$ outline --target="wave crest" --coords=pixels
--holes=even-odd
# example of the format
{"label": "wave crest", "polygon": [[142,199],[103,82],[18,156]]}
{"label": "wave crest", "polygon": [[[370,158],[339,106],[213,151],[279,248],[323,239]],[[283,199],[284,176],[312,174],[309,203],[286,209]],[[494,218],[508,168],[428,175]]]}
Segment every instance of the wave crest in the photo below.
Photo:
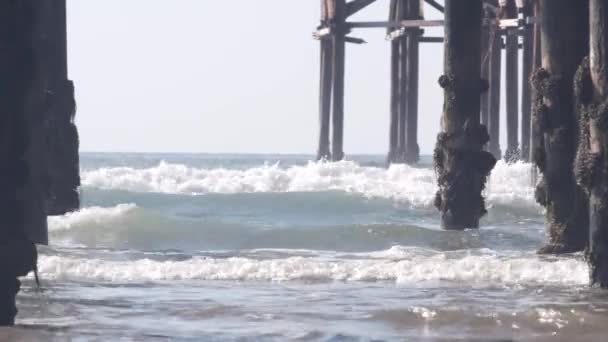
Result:
{"label": "wave crest", "polygon": [[320,282],[343,281],[391,281],[401,284],[414,284],[428,282],[458,282],[480,285],[521,285],[530,284],[555,285],[587,285],[588,267],[583,261],[563,258],[543,259],[536,256],[505,257],[490,254],[453,257],[446,253],[420,254],[413,251],[409,253],[400,252],[401,258],[378,258],[378,254],[363,259],[355,258],[341,258],[321,256],[313,257],[297,256],[278,259],[261,260],[257,258],[241,257],[223,258],[195,257],[185,261],[157,261],[146,259],[131,261],[112,261],[55,256],[41,256],[39,269],[44,276],[54,279],[64,279],[126,282],[139,281],[175,281],[196,280],[247,281],[316,281]]}
{"label": "wave crest", "polygon": [[[311,162],[304,166],[292,166],[285,168],[278,164],[261,166],[243,170],[221,168],[209,169],[192,168],[185,165],[162,162],[155,168],[139,169],[129,167],[103,168],[90,171],[83,171],[82,186],[110,190],[120,190],[134,192],[148,192],[191,195],[215,193],[227,194],[271,192],[307,192],[340,191],[359,194],[369,197],[386,198],[408,203],[414,206],[431,206],[436,190],[435,174],[432,169],[411,167],[406,165],[394,165],[387,169],[375,167],[365,167],[351,161],[344,161],[335,163]],[[533,204],[533,191],[530,185],[530,165],[522,163],[508,165],[503,162],[499,162],[493,172],[488,185],[487,195],[490,204],[515,203]]]}
{"label": "wave crest", "polygon": [[88,226],[93,227],[102,224],[107,224],[119,220],[128,214],[134,212],[138,207],[134,204],[120,204],[116,206],[108,208],[100,207],[91,207],[83,208],[78,211],[59,216],[52,216],[48,218],[49,231],[52,233],[70,230],[75,227],[83,227]]}

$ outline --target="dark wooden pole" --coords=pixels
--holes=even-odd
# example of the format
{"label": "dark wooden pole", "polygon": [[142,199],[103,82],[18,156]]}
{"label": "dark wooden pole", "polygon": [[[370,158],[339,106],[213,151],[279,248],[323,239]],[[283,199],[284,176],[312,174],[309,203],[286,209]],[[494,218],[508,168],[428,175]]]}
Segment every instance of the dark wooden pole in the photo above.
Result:
{"label": "dark wooden pole", "polygon": [[[319,141],[317,155],[317,160],[327,160],[331,159],[329,142],[330,122],[331,101],[332,83],[332,41],[323,36],[320,41],[320,81],[319,104],[319,122],[320,120]],[[321,26],[325,27],[329,27],[329,4],[330,0],[321,0]]]}
{"label": "dark wooden pole", "polygon": [[78,189],[80,185],[79,144],[78,132],[74,122],[76,107],[74,96],[74,83],[68,79],[67,52],[67,30],[66,1],[62,0],[52,1],[46,26],[46,35],[48,42],[45,52],[47,85],[47,104],[48,164],[49,176],[48,195],[46,203],[46,211],[48,215],[61,215],[78,209],[80,205]]}
{"label": "dark wooden pole", "polygon": [[[489,53],[490,49],[490,32],[491,28],[485,24],[482,29],[481,50],[481,78],[489,84],[490,72],[490,59],[491,57]],[[489,91],[484,91],[481,95],[481,113],[480,122],[484,125],[488,126],[489,122],[490,108],[490,95]],[[486,13],[484,10],[484,20],[486,17]]]}
{"label": "dark wooden pole", "polygon": [[538,167],[544,177],[537,189],[537,200],[546,207],[546,221],[549,243],[538,251],[541,253],[568,253],[582,250],[588,245],[588,207],[586,198],[575,181],[573,170],[577,141],[578,128],[574,101],[573,82],[575,73],[588,51],[588,39],[589,23],[588,0],[540,0],[542,47],[542,69],[534,73],[535,100],[534,115],[544,137],[541,155],[536,157]]}
{"label": "dark wooden pole", "polygon": [[[507,29],[506,46],[506,102],[507,134],[507,149],[505,153],[505,161],[512,162],[519,160],[519,145],[518,141],[519,123],[519,83],[518,79],[519,69],[519,57],[518,38],[517,29]],[[506,9],[508,18],[517,18],[517,10],[515,6],[515,0],[509,1]]]}
{"label": "dark wooden pole", "polygon": [[489,115],[487,127],[490,135],[490,141],[488,147],[488,151],[497,159],[501,159],[502,154],[500,144],[500,126],[501,96],[502,46],[503,42],[502,37],[502,31],[498,29],[495,29],[492,35],[492,43],[489,62],[489,100]]}
{"label": "dark wooden pole", "polygon": [[[532,83],[532,76],[542,67],[542,59],[541,38],[539,18],[540,18],[540,7],[539,0],[532,0],[533,9],[536,20],[533,30],[533,70],[528,83],[532,86],[531,81]],[[530,160],[536,165],[541,164],[542,155],[543,137],[541,128],[536,120],[534,114],[531,117],[531,131],[530,154]],[[536,187],[538,170],[535,166],[532,170],[532,185]],[[532,98],[540,97],[535,94],[536,90],[532,87],[531,88],[531,92]],[[534,104],[532,104],[532,110],[534,113]]]}
{"label": "dark wooden pole", "polygon": [[535,19],[534,30],[534,39],[533,60],[534,70],[542,67],[542,47],[541,36],[540,13],[540,0],[532,0]]}
{"label": "dark wooden pole", "polygon": [[[531,100],[531,89],[529,81],[532,72],[534,60],[534,26],[530,24],[525,26],[523,29],[523,38],[522,77],[521,112],[522,118],[521,141],[521,159],[526,162],[530,162],[531,124],[531,111],[532,107]],[[524,1],[524,6],[522,11],[524,19],[533,16],[532,0]]]}
{"label": "dark wooden pole", "polygon": [[434,155],[434,160],[439,188],[434,205],[440,210],[442,227],[446,229],[462,230],[468,228],[478,228],[480,218],[486,213],[482,193],[486,179],[497,160],[488,152],[482,151],[489,138],[486,128],[479,123],[480,114],[481,70],[481,46],[482,0],[468,0],[464,6],[462,0],[445,0],[445,9],[444,74],[439,81],[440,85],[444,90],[444,108],[442,118],[442,131],[439,135]]}
{"label": "dark wooden pole", "polygon": [[[400,44],[398,40],[391,40],[391,63],[390,106],[389,143],[389,150],[387,160],[389,164],[397,162],[399,128],[399,103],[400,105],[399,78],[400,52]],[[397,14],[398,0],[391,0],[390,5],[389,21],[393,21],[397,20]]]}
{"label": "dark wooden pole", "polygon": [[608,172],[608,133],[606,125],[608,120],[608,3],[603,0],[590,0],[589,12],[590,16],[590,57],[577,74],[576,86],[578,98],[581,111],[579,118],[581,120],[584,134],[581,138],[581,146],[576,167],[578,180],[586,189],[590,196],[589,208],[590,230],[589,262],[591,284],[608,289]]}
{"label": "dark wooden pole", "polygon": [[[419,39],[422,31],[418,28],[410,28],[407,33],[407,49],[408,57],[407,72],[408,76],[407,97],[407,139],[405,155],[405,162],[409,164],[414,164],[418,162],[419,158],[418,131],[418,99],[419,93],[418,89],[419,83]],[[413,20],[422,20],[420,13],[420,0],[409,0],[409,18]]]}
{"label": "dark wooden pole", "polygon": [[67,7],[66,0],[55,0],[53,7],[54,18],[53,22],[54,30],[56,34],[54,41],[56,43],[57,61],[56,67],[57,77],[66,80],[68,79],[68,55],[67,32]]}
{"label": "dark wooden pole", "polygon": [[333,55],[333,101],[332,126],[333,130],[332,143],[332,161],[339,161],[344,158],[343,145],[344,119],[344,88],[345,66],[345,38],[347,29],[345,25],[346,17],[346,0],[335,0],[334,34],[332,35]]}
{"label": "dark wooden pole", "polygon": [[[399,111],[399,132],[398,147],[397,160],[401,163],[405,162],[405,156],[407,149],[407,124],[408,98],[407,94],[408,80],[408,64],[407,35],[399,37],[400,54],[399,65]],[[399,0],[397,9],[398,17],[401,20],[408,18],[409,13],[409,9],[407,5],[408,0]]]}
{"label": "dark wooden pole", "polygon": [[0,45],[2,49],[0,56],[0,124],[0,223],[0,326],[13,325],[16,313],[15,297],[20,288],[18,277],[24,276],[34,269],[36,264],[36,250],[35,243],[48,243],[46,216],[44,212],[42,181],[46,172],[46,165],[44,161],[44,124],[45,80],[43,76],[44,64],[45,28],[43,24],[48,10],[48,3],[43,4],[32,0],[0,2]]}

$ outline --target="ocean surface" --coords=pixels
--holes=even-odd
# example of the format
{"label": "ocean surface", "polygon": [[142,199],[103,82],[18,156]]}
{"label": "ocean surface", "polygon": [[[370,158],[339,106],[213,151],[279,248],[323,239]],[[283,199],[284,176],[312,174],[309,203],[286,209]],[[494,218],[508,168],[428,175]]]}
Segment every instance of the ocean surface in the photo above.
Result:
{"label": "ocean surface", "polygon": [[508,166],[499,162],[486,189],[490,214],[482,220],[482,229],[459,232],[440,231],[438,214],[431,204],[436,190],[435,176],[427,159],[420,167],[384,166],[384,156],[357,156],[340,163],[311,163],[311,156],[271,155],[87,154],[82,154],[82,211],[49,219],[51,246],[41,248],[39,266],[43,291],[37,291],[31,276],[25,279],[19,302],[18,328],[0,331],[0,336],[15,340],[82,341],[433,341],[471,340],[572,341],[608,341],[608,292],[588,288],[588,268],[580,255],[564,257],[537,256],[534,251],[545,242],[542,209],[534,203],[530,165],[522,163]]}

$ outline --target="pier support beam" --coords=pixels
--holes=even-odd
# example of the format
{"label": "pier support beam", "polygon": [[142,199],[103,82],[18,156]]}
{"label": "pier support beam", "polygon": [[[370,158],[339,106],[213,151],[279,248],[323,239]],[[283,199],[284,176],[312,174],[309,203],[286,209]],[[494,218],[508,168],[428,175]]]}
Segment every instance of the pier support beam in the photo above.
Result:
{"label": "pier support beam", "polygon": [[[400,92],[399,72],[400,60],[400,44],[398,40],[392,40],[391,43],[390,86],[390,105],[389,140],[389,150],[387,158],[387,164],[397,163],[398,159],[399,132]],[[398,0],[391,0],[390,5],[389,21],[397,21]]]}
{"label": "pier support beam", "polygon": [[[406,138],[407,140],[404,161],[408,164],[416,164],[419,160],[418,129],[418,110],[419,100],[418,102],[419,93],[418,89],[419,85],[419,40],[422,33],[421,29],[417,28],[412,28],[407,31],[407,91],[406,95],[407,99],[407,133]],[[424,20],[420,15],[420,0],[409,0],[409,19],[414,20]]]}
{"label": "pier support beam", "polygon": [[343,143],[344,121],[344,106],[345,52],[345,37],[347,33],[347,29],[345,25],[346,15],[346,0],[334,0],[335,6],[335,14],[333,22],[334,32],[332,36],[333,54],[333,96],[332,127],[333,131],[332,140],[332,153],[331,155],[332,161],[340,161],[344,158]]}
{"label": "pier support beam", "polygon": [[[317,154],[317,160],[331,160],[329,139],[332,89],[332,41],[323,36],[320,40],[320,76],[319,99],[319,138]],[[321,0],[321,27],[327,27],[329,24],[330,0]]]}
{"label": "pier support beam", "polygon": [[[398,143],[397,162],[404,163],[406,158],[406,154],[408,149],[407,145],[408,141],[407,136],[408,130],[407,126],[408,122],[408,99],[409,101],[408,92],[409,79],[408,68],[408,60],[409,56],[408,51],[408,44],[407,35],[403,35],[398,38],[400,51],[399,66],[399,106]],[[409,16],[409,9],[408,4],[409,0],[398,0],[397,10],[398,20],[406,20]]]}
{"label": "pier support beam", "polygon": [[[531,112],[532,108],[531,101],[531,89],[529,81],[532,72],[534,61],[534,24],[527,24],[523,29],[523,42],[522,73],[521,112],[522,127],[521,132],[521,159],[526,162],[531,162],[530,155],[531,133]],[[533,13],[532,0],[526,0],[522,9],[522,13],[524,18],[532,17]]]}
{"label": "pier support beam", "polygon": [[15,297],[20,288],[18,277],[26,275],[35,268],[37,256],[35,243],[47,243],[47,229],[43,201],[43,184],[46,172],[44,131],[45,81],[43,74],[43,51],[46,27],[42,24],[48,8],[39,2],[30,0],[0,2],[0,43],[2,50],[0,57],[0,127],[0,208],[0,326],[13,325],[17,311],[15,303]]}
{"label": "pier support beam", "polygon": [[[489,83],[490,75],[490,58],[491,44],[490,39],[491,35],[491,31],[490,27],[484,25],[482,29],[481,50],[481,76],[482,80]],[[481,105],[480,120],[481,124],[488,126],[489,122],[490,106],[489,98],[490,94],[490,91],[486,91],[481,94],[480,107]],[[484,9],[484,19],[489,17]]]}
{"label": "pier support beam", "polygon": [[439,81],[440,85],[444,90],[444,107],[442,119],[442,131],[439,135],[434,154],[435,169],[438,177],[439,189],[434,203],[441,213],[442,228],[446,229],[461,230],[468,228],[478,228],[480,219],[486,212],[482,193],[488,175],[496,163],[496,159],[488,152],[483,151],[483,147],[489,140],[487,129],[479,123],[480,111],[480,94],[482,89],[481,74],[481,48],[482,0],[469,0],[464,7],[461,0],[445,0],[445,9],[444,74]]}
{"label": "pier support beam", "polygon": [[496,29],[493,36],[489,59],[489,84],[488,99],[489,113],[487,126],[489,131],[490,139],[488,147],[488,151],[498,160],[500,160],[502,156],[500,145],[500,137],[501,85],[502,45],[502,30]]}
{"label": "pier support beam", "polygon": [[578,182],[583,186],[590,196],[589,209],[590,227],[590,241],[588,259],[590,266],[590,279],[592,284],[604,288],[608,288],[608,124],[608,3],[603,0],[590,0],[589,14],[590,18],[590,58],[586,59],[577,73],[575,81],[575,91],[579,112],[579,119],[581,124],[579,148],[575,170]]}
{"label": "pier support beam", "polygon": [[[537,19],[534,25],[533,34],[533,69],[528,81],[530,85],[532,100],[540,97],[535,94],[536,90],[532,85],[532,76],[542,67],[542,53],[541,42],[540,23],[538,19],[540,16],[540,5],[538,0],[533,0],[533,7],[534,15]],[[535,120],[534,109],[535,103],[532,103],[530,153],[530,161],[536,165],[542,164],[542,147],[543,135],[541,131],[540,123]],[[536,186],[537,180],[537,167],[535,166],[532,170],[532,182],[533,186]]]}
{"label": "pier support beam", "polygon": [[533,74],[533,84],[535,96],[534,107],[535,125],[539,126],[543,137],[540,155],[535,156],[537,166],[543,175],[543,179],[537,189],[536,199],[546,208],[546,222],[549,239],[548,245],[540,249],[538,253],[567,253],[583,250],[588,244],[588,202],[580,187],[576,184],[573,171],[577,139],[578,126],[573,95],[573,81],[575,72],[588,51],[588,20],[589,16],[587,0],[540,0],[542,48],[542,68]]}
{"label": "pier support beam", "polygon": [[[506,108],[507,130],[507,149],[504,157],[506,162],[514,162],[520,159],[519,142],[519,89],[519,59],[518,36],[518,29],[512,28],[506,30],[506,52],[505,56],[506,60]],[[514,0],[509,1],[506,9],[508,18],[513,19],[517,18],[517,10]]]}
{"label": "pier support beam", "polygon": [[78,189],[80,185],[79,146],[79,139],[77,129],[74,122],[76,107],[73,82],[68,77],[66,0],[54,0],[49,6],[46,23],[48,38],[46,46],[45,68],[47,80],[47,134],[49,182],[46,204],[46,211],[48,215],[61,215],[79,209],[80,203]]}

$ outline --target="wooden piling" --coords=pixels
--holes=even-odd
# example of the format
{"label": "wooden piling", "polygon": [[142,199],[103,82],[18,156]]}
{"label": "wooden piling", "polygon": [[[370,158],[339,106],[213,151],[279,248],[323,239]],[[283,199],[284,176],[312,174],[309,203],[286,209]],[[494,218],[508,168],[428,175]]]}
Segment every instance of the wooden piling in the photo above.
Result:
{"label": "wooden piling", "polygon": [[[532,86],[532,76],[542,67],[542,56],[541,41],[540,24],[539,20],[540,16],[540,5],[538,0],[533,0],[533,9],[536,20],[533,27],[533,64],[532,73],[528,81],[531,87],[531,92],[532,98],[539,97],[535,94],[536,90]],[[542,162],[536,158],[542,159],[542,146],[543,136],[541,128],[535,120],[534,115],[531,115],[531,131],[530,154],[530,161],[536,165]],[[538,172],[537,167],[533,167],[532,172],[532,177],[531,182],[533,186],[537,186],[538,176]],[[534,111],[534,104],[532,104],[532,111]]]}
{"label": "wooden piling", "polygon": [[[391,66],[390,71],[391,75],[390,92],[390,107],[389,140],[389,150],[387,160],[388,164],[397,162],[399,127],[399,102],[400,104],[399,79],[400,51],[400,43],[396,40],[391,40]],[[397,14],[398,0],[390,0],[389,21],[393,21],[397,20]],[[391,29],[387,30],[387,35],[390,31]]]}
{"label": "wooden piling", "polygon": [[339,161],[344,158],[343,145],[344,119],[344,89],[345,67],[345,38],[347,31],[345,24],[346,18],[346,0],[334,0],[335,4],[334,31],[332,36],[333,54],[333,98],[332,127],[333,131],[332,140],[332,152],[331,156],[333,161]]}
{"label": "wooden piling", "polygon": [[[519,100],[519,74],[519,62],[518,33],[516,28],[512,28],[506,30],[506,51],[505,55],[506,81],[506,107],[507,129],[507,149],[505,153],[505,161],[512,162],[519,160]],[[515,0],[509,1],[506,9],[508,18],[512,19],[517,18],[517,10],[515,6]]]}
{"label": "wooden piling", "polygon": [[[534,28],[533,24],[526,24],[523,29],[522,75],[521,110],[521,118],[522,122],[521,135],[521,159],[526,162],[531,162],[530,155],[531,133],[531,112],[532,108],[531,99],[531,89],[529,81],[532,72],[534,60]],[[526,0],[522,12],[524,18],[532,17],[533,11],[531,0]]]}
{"label": "wooden piling", "polygon": [[49,172],[48,185],[48,194],[45,206],[48,215],[61,215],[79,209],[80,203],[78,189],[80,185],[79,144],[78,132],[74,122],[76,108],[73,83],[68,77],[66,0],[57,0],[49,4],[48,19],[45,24],[45,36],[48,42],[45,46],[45,72],[47,92],[47,106],[46,110],[47,126],[48,168]]}
{"label": "wooden piling", "polygon": [[440,210],[442,228],[460,230],[479,227],[479,219],[486,213],[482,193],[486,179],[497,160],[488,152],[482,151],[489,138],[486,128],[479,123],[480,112],[481,72],[481,48],[482,0],[469,0],[464,6],[462,0],[445,0],[445,9],[444,74],[438,82],[444,90],[444,109],[442,117],[442,131],[439,135],[434,155],[435,170],[438,176],[438,190],[434,204]]}
{"label": "wooden piling", "polygon": [[[418,162],[419,158],[418,131],[418,102],[419,93],[418,89],[419,85],[419,39],[422,31],[418,28],[412,28],[407,31],[407,77],[407,126],[405,158],[405,162],[409,164],[414,164]],[[423,20],[420,16],[420,0],[409,0],[409,19],[416,20]]]}
{"label": "wooden piling", "polygon": [[501,93],[502,61],[502,46],[503,42],[501,30],[495,29],[493,36],[489,62],[489,96],[488,100],[489,104],[489,116],[487,125],[490,137],[490,141],[488,147],[488,151],[497,159],[501,159],[502,153],[500,145],[500,129]]}
{"label": "wooden piling", "polygon": [[[490,31],[490,27],[486,25],[482,26],[481,51],[481,77],[489,86],[490,70],[490,38],[491,36]],[[490,112],[489,91],[484,91],[481,95],[481,105],[480,120],[481,124],[488,126]],[[484,10],[484,21],[487,17],[487,13]]]}
{"label": "wooden piling", "polygon": [[[398,145],[397,160],[400,164],[405,162],[406,151],[408,150],[407,143],[407,127],[408,105],[408,98],[407,94],[408,88],[408,54],[407,35],[403,35],[398,38],[400,50],[399,69],[399,104]],[[399,20],[407,19],[409,15],[408,0],[399,0],[398,2],[397,11]]]}
{"label": "wooden piling", "polygon": [[535,91],[534,115],[544,137],[541,154],[535,157],[539,169],[543,176],[536,193],[537,200],[546,207],[546,222],[549,241],[547,245],[539,250],[539,253],[568,253],[583,250],[588,244],[588,207],[586,197],[575,181],[573,170],[578,131],[573,94],[573,86],[574,74],[588,51],[588,37],[589,23],[588,0],[540,0],[540,13],[542,48],[542,68],[535,73],[533,78]]}
{"label": "wooden piling", "polygon": [[[332,82],[332,56],[333,52],[332,45],[332,41],[326,37],[320,38],[320,70],[319,103],[319,120],[320,124],[318,149],[317,154],[317,160],[330,160],[331,156],[329,143],[330,121]],[[321,0],[321,27],[329,27],[329,9],[331,0]]]}
{"label": "wooden piling", "polygon": [[44,244],[48,242],[46,217],[43,205],[43,180],[46,175],[44,129],[45,80],[43,76],[44,64],[45,28],[43,24],[48,8],[36,1],[26,0],[18,2],[6,1],[0,2],[0,43],[2,50],[0,57],[0,125],[0,215],[0,326],[13,325],[16,313],[15,298],[20,286],[18,278],[24,276],[34,269],[36,262],[36,243]]}
{"label": "wooden piling", "polygon": [[586,59],[580,69],[575,80],[575,91],[579,112],[579,119],[581,123],[581,136],[578,156],[575,168],[578,181],[586,190],[590,197],[589,207],[590,239],[588,258],[590,269],[590,278],[592,285],[608,289],[608,154],[608,133],[606,125],[608,120],[608,3],[603,0],[590,0],[589,12],[590,20],[590,58]]}

